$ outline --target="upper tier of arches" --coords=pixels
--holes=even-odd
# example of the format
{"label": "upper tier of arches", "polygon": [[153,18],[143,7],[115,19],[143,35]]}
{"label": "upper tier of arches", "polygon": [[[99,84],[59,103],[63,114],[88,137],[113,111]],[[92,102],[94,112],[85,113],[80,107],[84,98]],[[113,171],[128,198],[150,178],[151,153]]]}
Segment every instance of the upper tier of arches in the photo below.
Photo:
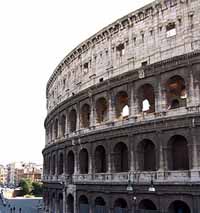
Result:
{"label": "upper tier of arches", "polygon": [[[127,72],[135,70],[139,68],[143,68],[147,65],[156,63],[169,58],[194,51],[200,49],[198,37],[200,39],[200,22],[199,13],[200,7],[197,1],[188,0],[187,3],[182,1],[166,1],[160,0],[148,5],[133,13],[131,13],[108,26],[87,40],[82,43],[69,54],[63,60],[57,67],[48,82],[46,91],[48,112],[52,111],[57,105],[90,87],[111,78]],[[176,106],[176,101],[173,102]]]}

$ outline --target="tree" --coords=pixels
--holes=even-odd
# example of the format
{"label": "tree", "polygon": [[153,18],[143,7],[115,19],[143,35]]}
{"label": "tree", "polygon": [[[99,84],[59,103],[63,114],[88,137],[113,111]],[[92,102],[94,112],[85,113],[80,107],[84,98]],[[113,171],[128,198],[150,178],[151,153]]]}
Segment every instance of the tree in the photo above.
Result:
{"label": "tree", "polygon": [[33,182],[32,185],[33,189],[32,190],[32,194],[35,196],[40,196],[41,198],[43,190],[43,186],[42,183],[37,182]]}
{"label": "tree", "polygon": [[20,181],[19,185],[22,189],[22,194],[25,195],[30,194],[31,193],[33,188],[32,183],[30,179],[23,179],[21,180]]}

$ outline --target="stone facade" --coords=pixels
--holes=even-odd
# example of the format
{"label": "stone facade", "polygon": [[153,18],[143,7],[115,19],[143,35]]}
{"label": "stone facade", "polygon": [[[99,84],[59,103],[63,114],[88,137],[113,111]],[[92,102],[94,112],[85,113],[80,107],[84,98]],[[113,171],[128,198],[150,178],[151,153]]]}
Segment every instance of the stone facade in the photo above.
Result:
{"label": "stone facade", "polygon": [[[43,151],[44,161],[44,199],[46,212],[117,212],[123,209],[135,209],[158,210],[173,212],[190,212],[197,213],[200,208],[200,148],[199,144],[200,130],[200,0],[169,0],[167,1],[156,1],[116,21],[82,43],[63,59],[54,72],[47,85],[47,106],[48,114],[45,121],[46,137],[46,144]],[[130,181],[135,189],[131,192],[127,192],[126,188]],[[155,192],[148,190],[153,181]]]}

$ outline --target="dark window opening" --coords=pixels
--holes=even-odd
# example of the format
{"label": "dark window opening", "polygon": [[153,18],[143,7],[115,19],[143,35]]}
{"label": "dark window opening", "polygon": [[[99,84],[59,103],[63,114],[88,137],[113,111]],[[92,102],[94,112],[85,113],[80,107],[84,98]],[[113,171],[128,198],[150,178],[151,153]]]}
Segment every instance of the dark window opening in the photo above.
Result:
{"label": "dark window opening", "polygon": [[76,130],[77,121],[77,117],[76,110],[74,110],[74,109],[70,111],[69,118],[69,128],[70,132],[75,132]]}
{"label": "dark window opening", "polygon": [[122,44],[119,44],[116,48],[118,54],[121,58],[125,53],[125,46],[122,42]]}
{"label": "dark window opening", "polygon": [[116,145],[115,144],[114,151],[114,162],[115,172],[127,172],[129,168],[128,163],[128,149],[126,145],[123,143],[121,142]]}
{"label": "dark window opening", "polygon": [[146,84],[142,86],[141,86],[138,91],[139,103],[139,111],[142,112],[150,113],[155,112],[155,98],[154,89],[151,84]]}
{"label": "dark window opening", "polygon": [[115,101],[116,115],[117,118],[125,118],[129,116],[129,112],[128,99],[128,94],[126,92],[122,91],[120,92],[116,95]]}
{"label": "dark window opening", "polygon": [[88,128],[90,125],[90,112],[91,114],[90,110],[90,106],[88,104],[84,104],[81,109],[81,123],[83,128]]}
{"label": "dark window opening", "polygon": [[176,27],[175,22],[171,23],[170,23],[166,26],[167,38],[170,37],[177,35],[176,34]]}
{"label": "dark window opening", "polygon": [[108,117],[108,104],[106,99],[102,97],[100,98],[96,101],[96,116],[97,116],[96,118],[98,123],[101,123],[106,121]]}
{"label": "dark window opening", "polygon": [[67,166],[66,171],[67,169],[67,174],[72,175],[74,172],[74,167],[75,163],[74,160],[75,162],[74,157],[74,153],[71,151],[70,150],[67,156]]}
{"label": "dark window opening", "polygon": [[167,81],[166,91],[167,105],[167,109],[173,109],[186,106],[187,94],[186,89],[185,82],[183,78],[179,76],[174,76]]}
{"label": "dark window opening", "polygon": [[86,149],[82,149],[79,154],[79,160],[80,170],[80,174],[87,174],[88,172],[88,162],[89,164],[88,159],[88,153]]}
{"label": "dark window opening", "polygon": [[174,136],[173,136],[168,143],[168,164],[169,170],[189,170],[189,157],[188,144],[186,139],[185,138],[185,137],[178,135]]}
{"label": "dark window opening", "polygon": [[105,173],[106,171],[106,154],[105,150],[103,146],[98,146],[95,151],[95,172],[98,173]]}

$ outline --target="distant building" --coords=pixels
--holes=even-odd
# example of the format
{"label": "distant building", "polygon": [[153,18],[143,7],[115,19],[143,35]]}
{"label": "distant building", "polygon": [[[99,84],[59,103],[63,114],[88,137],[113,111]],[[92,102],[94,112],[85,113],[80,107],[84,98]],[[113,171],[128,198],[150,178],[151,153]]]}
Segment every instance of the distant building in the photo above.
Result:
{"label": "distant building", "polygon": [[12,185],[16,186],[19,184],[20,180],[28,178],[29,179],[32,181],[40,182],[42,177],[42,165],[40,165],[33,163],[15,162],[14,163],[8,164],[7,167],[7,183],[8,185]]}

